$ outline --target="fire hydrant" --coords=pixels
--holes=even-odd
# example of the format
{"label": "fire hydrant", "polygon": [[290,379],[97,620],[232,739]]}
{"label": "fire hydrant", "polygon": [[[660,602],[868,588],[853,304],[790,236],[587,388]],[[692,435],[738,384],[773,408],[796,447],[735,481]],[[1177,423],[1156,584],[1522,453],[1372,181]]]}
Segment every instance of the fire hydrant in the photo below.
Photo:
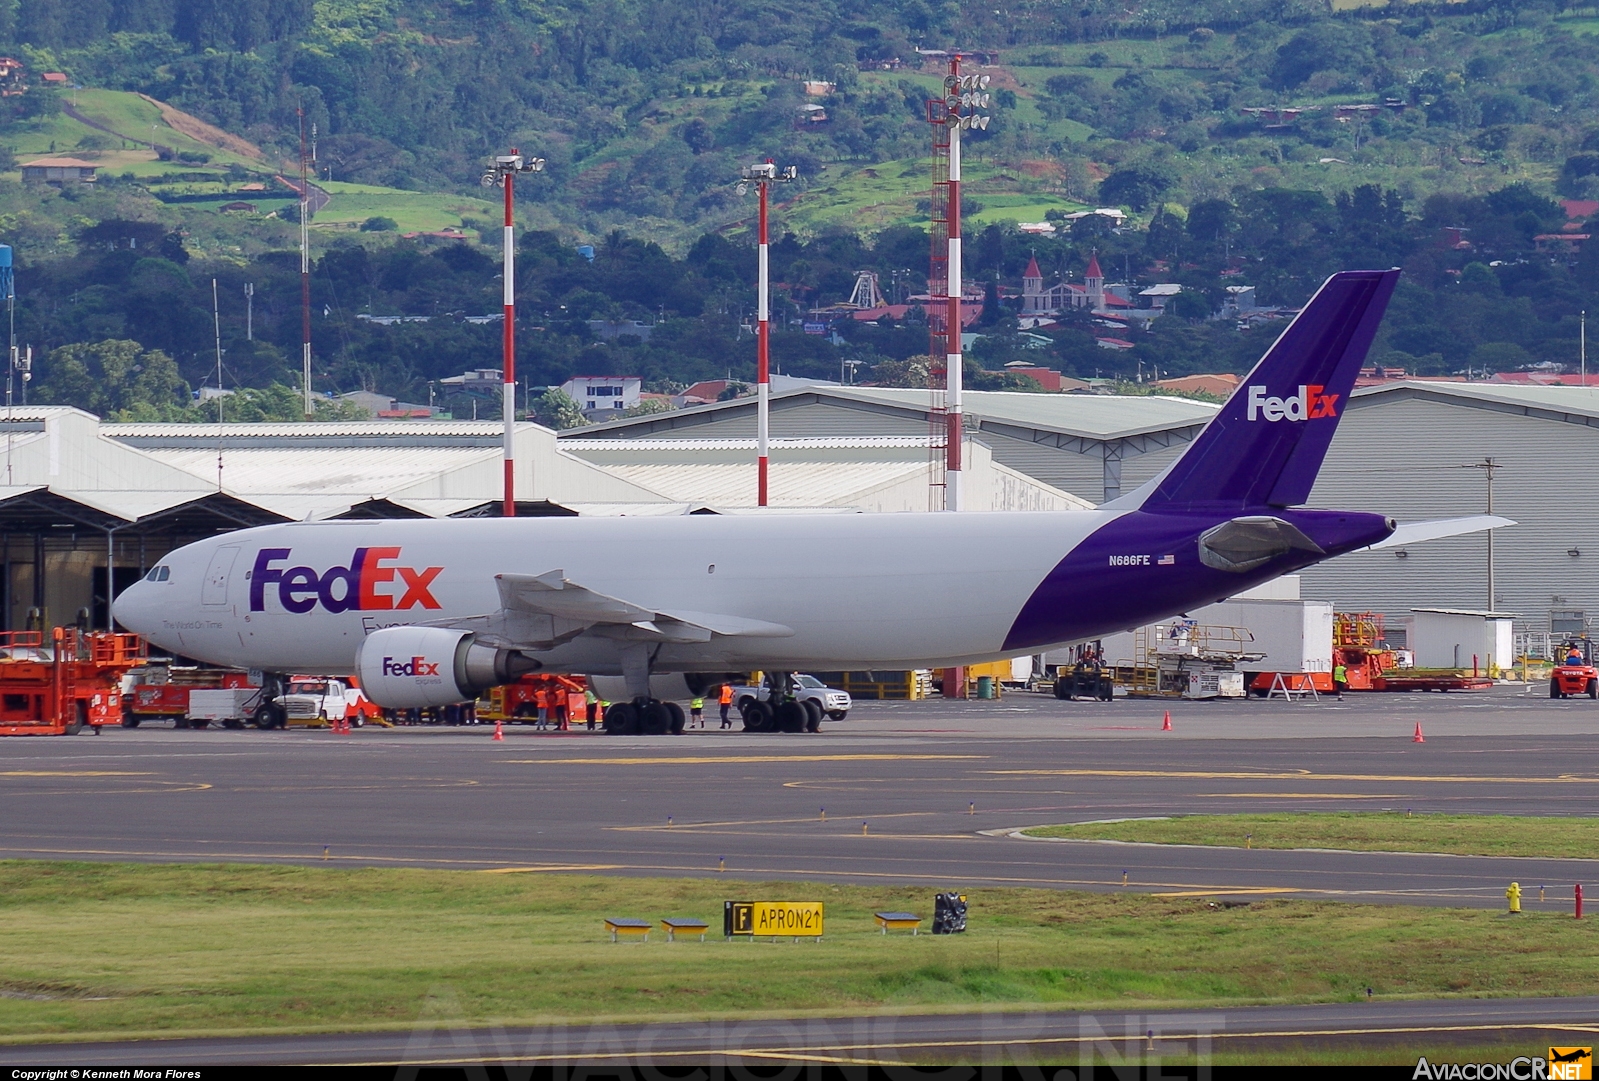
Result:
{"label": "fire hydrant", "polygon": [[1521,911],[1521,888],[1518,882],[1512,882],[1509,886],[1506,892],[1509,913],[1518,915]]}

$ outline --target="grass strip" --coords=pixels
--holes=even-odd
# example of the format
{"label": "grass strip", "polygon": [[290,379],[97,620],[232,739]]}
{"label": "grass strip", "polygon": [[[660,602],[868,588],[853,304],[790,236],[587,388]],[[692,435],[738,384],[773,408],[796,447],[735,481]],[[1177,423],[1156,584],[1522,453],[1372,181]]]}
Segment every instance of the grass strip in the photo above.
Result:
{"label": "grass strip", "polygon": [[1387,812],[1383,813],[1296,813],[1176,816],[1168,818],[1045,826],[1023,831],[1033,837],[1279,849],[1308,848],[1473,855],[1587,859],[1599,857],[1599,818],[1569,818]]}
{"label": "grass strip", "polygon": [[[474,1024],[729,1017],[774,1013],[967,1010],[975,1007],[1146,1008],[1361,999],[1369,985],[1381,996],[1599,994],[1599,940],[1592,922],[1535,914],[1511,921],[1490,912],[1277,900],[1226,908],[1200,899],[1013,889],[971,891],[971,931],[959,936],[882,936],[871,913],[906,909],[930,917],[931,891],[862,886],[252,865],[159,865],[8,861],[0,871],[0,1039],[99,1038],[406,1028],[424,1016]],[[718,934],[723,899],[822,900],[828,908],[824,941],[722,941]],[[712,923],[712,940],[611,944],[601,925],[604,916],[696,916]]]}

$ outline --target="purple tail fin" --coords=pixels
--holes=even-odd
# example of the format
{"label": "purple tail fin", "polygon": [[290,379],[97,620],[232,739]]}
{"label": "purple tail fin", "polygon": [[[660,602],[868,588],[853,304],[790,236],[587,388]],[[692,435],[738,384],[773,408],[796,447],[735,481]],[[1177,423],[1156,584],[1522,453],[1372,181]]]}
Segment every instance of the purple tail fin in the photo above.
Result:
{"label": "purple tail fin", "polygon": [[1329,278],[1178,461],[1159,479],[1143,506],[1149,509],[1164,505],[1295,506],[1306,502],[1400,273],[1393,270],[1340,272]]}

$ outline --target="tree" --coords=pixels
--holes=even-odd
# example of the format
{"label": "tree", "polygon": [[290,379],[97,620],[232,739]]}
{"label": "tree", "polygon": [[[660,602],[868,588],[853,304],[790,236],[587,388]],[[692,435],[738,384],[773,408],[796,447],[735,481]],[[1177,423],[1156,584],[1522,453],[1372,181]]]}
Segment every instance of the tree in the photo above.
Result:
{"label": "tree", "polygon": [[1281,89],[1292,89],[1302,85],[1318,72],[1333,72],[1345,75],[1358,75],[1370,67],[1373,60],[1369,33],[1362,24],[1326,21],[1315,24],[1299,32],[1277,49],[1270,75],[1273,85]]}
{"label": "tree", "polygon": [[125,339],[65,345],[50,352],[34,385],[34,399],[43,404],[70,405],[104,417],[143,405],[160,414],[188,407],[189,390],[172,358],[158,350],[146,350],[139,342]]}
{"label": "tree", "polygon": [[1099,198],[1102,203],[1109,205],[1126,205],[1137,211],[1144,211],[1174,184],[1174,178],[1169,169],[1156,164],[1122,166],[1112,173],[1100,184]]}
{"label": "tree", "polygon": [[531,412],[535,421],[553,430],[564,430],[581,426],[587,423],[580,408],[574,400],[559,388],[551,387],[533,400]]}

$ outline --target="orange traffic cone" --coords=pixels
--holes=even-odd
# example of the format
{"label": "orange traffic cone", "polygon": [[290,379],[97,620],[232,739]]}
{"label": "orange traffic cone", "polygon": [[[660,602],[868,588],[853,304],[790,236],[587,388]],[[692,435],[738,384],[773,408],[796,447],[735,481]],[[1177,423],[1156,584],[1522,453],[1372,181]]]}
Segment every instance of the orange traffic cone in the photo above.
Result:
{"label": "orange traffic cone", "polygon": [[504,741],[502,720],[496,720],[494,735],[492,737],[494,741]]}
{"label": "orange traffic cone", "polygon": [[1164,731],[1173,731],[1172,727],[1170,711],[1168,709],[1164,714],[1163,724],[1161,730]]}
{"label": "orange traffic cone", "polygon": [[1414,743],[1424,743],[1425,741],[1423,734],[1421,722],[1416,723],[1412,741]]}

